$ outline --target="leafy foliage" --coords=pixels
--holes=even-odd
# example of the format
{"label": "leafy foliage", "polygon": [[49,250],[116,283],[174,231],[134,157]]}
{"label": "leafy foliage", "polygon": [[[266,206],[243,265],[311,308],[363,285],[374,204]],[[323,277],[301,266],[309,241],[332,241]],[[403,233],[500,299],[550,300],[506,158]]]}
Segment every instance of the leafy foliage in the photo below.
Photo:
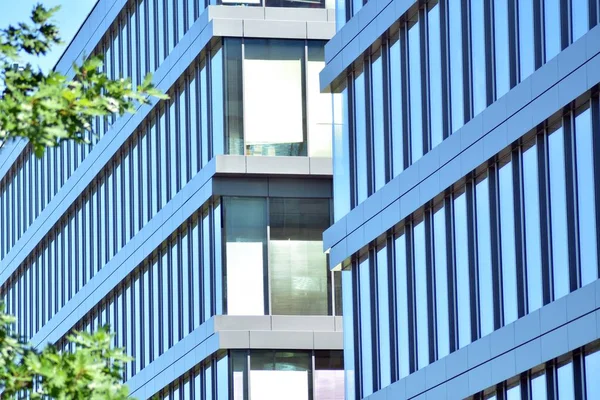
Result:
{"label": "leafy foliage", "polygon": [[74,76],[70,79],[55,70],[47,73],[35,68],[30,64],[18,65],[19,55],[24,53],[36,56],[43,56],[55,45],[61,43],[57,27],[51,22],[51,18],[58,8],[47,9],[39,3],[33,9],[31,16],[32,24],[23,23],[0,30],[0,123],[0,142],[21,136],[28,139],[38,157],[42,156],[46,147],[56,146],[63,140],[73,140],[79,143],[87,143],[92,132],[91,123],[93,118],[134,112],[137,104],[145,104],[149,102],[149,97],[164,98],[168,97],[153,87],[151,75],[146,76],[141,85],[134,89],[130,80],[122,79],[112,80],[101,70],[103,62],[101,57],[95,56],[88,58],[80,65],[73,64]]}
{"label": "leafy foliage", "polygon": [[128,389],[121,381],[123,366],[130,358],[120,349],[111,348],[112,337],[107,328],[100,328],[94,335],[78,331],[67,339],[76,345],[76,352],[60,352],[53,346],[48,346],[40,351],[24,343],[11,332],[11,326],[15,323],[15,318],[6,314],[0,308],[0,398],[10,398],[26,391],[31,399],[81,400],[85,399],[98,400],[116,400],[127,399]]}

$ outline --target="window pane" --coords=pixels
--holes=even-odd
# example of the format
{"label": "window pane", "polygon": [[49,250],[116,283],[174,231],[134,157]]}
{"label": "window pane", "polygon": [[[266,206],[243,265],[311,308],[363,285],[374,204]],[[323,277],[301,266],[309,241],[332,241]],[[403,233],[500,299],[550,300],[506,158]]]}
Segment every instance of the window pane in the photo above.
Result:
{"label": "window pane", "polygon": [[345,392],[348,398],[355,398],[355,363],[354,365],[355,355],[354,310],[354,299],[352,275],[352,270],[343,270],[341,274],[343,290],[343,319],[344,361],[345,385]]}
{"label": "window pane", "polygon": [[536,144],[523,152],[523,179],[525,226],[526,266],[527,278],[528,302],[528,312],[532,312],[541,307],[543,302],[542,291],[540,221],[539,187],[538,180],[537,149]]}
{"label": "window pane", "polygon": [[544,373],[539,374],[539,375],[532,377],[531,382],[531,400],[547,400],[546,383],[546,377]]}
{"label": "window pane", "polygon": [[513,169],[512,161],[510,161],[499,169],[499,207],[500,217],[499,221],[500,227],[502,276],[504,324],[508,324],[514,321],[518,318],[517,277],[516,263],[514,205],[513,181],[512,177]]}
{"label": "window pane", "polygon": [[591,113],[589,107],[575,118],[575,140],[577,180],[577,198],[579,230],[579,251],[581,270],[581,282],[582,286],[587,284],[597,279],[598,275],[597,258],[597,243],[595,198],[594,163],[591,120]]}
{"label": "window pane", "polygon": [[473,115],[479,114],[487,105],[487,100],[486,96],[487,92],[486,81],[486,69],[485,21],[484,2],[476,0],[470,2],[471,21],[471,49],[473,89]]}
{"label": "window pane", "polygon": [[566,364],[561,366],[557,369],[558,385],[558,398],[561,400],[575,400],[574,392],[573,371],[573,366],[572,361]]}
{"label": "window pane", "polygon": [[372,101],[372,113],[371,117],[372,123],[373,147],[373,153],[378,157],[373,157],[375,190],[380,189],[386,182],[386,148],[384,126],[384,117],[383,113],[384,109],[384,92],[383,70],[381,53],[379,51],[373,60],[371,73]]}
{"label": "window pane", "polygon": [[518,0],[518,30],[520,67],[520,81],[522,81],[530,75],[535,69],[534,22],[533,0]]}
{"label": "window pane", "polygon": [[303,125],[304,120],[303,75],[304,53],[304,42],[298,41],[274,40],[270,39],[262,40],[257,39],[245,43],[244,70],[244,130],[247,155],[303,156],[307,154],[305,133]]}
{"label": "window pane", "polygon": [[422,221],[415,225],[413,229],[414,251],[415,296],[416,300],[417,351],[417,369],[423,368],[429,364],[429,325],[428,320],[429,316],[428,311],[427,274],[426,251],[425,223]]}
{"label": "window pane", "polygon": [[575,41],[585,34],[589,29],[589,9],[588,0],[571,0],[572,22],[572,30],[573,42]]}
{"label": "window pane", "polygon": [[389,301],[390,301],[389,290],[389,269],[387,255],[387,247],[382,247],[377,252],[376,263],[377,261],[377,284],[378,312],[379,360],[380,388],[384,388],[390,384],[392,379],[391,372],[390,312]]}
{"label": "window pane", "polygon": [[212,129],[212,156],[217,155],[224,154],[224,97],[223,88],[224,84],[223,69],[223,52],[221,48],[214,48],[210,64],[211,93]]}
{"label": "window pane", "polygon": [[264,270],[264,253],[266,246],[266,200],[262,198],[224,198],[225,240],[226,264],[227,306],[227,315],[263,315],[265,310],[263,282]]}
{"label": "window pane", "polygon": [[390,124],[392,135],[392,162],[393,176],[396,177],[404,168],[404,143],[403,138],[404,136],[402,102],[403,102],[401,60],[400,40],[398,36],[390,43],[389,50],[389,62],[390,100]]}
{"label": "window pane", "polygon": [[435,283],[436,311],[436,318],[437,322],[436,326],[437,338],[437,360],[449,354],[450,350],[449,302],[448,299],[448,281],[447,258],[446,235],[446,217],[445,208],[443,207],[433,214],[433,226],[434,231],[433,236],[434,243]]}
{"label": "window pane", "polygon": [[508,388],[506,394],[506,400],[521,400],[521,389],[519,384],[516,385]]}
{"label": "window pane", "polygon": [[250,399],[257,399],[275,400],[282,399],[303,400],[309,398],[309,381],[310,377],[309,370],[309,366],[310,358],[308,353],[298,352],[286,352],[256,351],[251,354],[250,389]]}
{"label": "window pane", "polygon": [[410,85],[410,114],[411,136],[411,163],[414,163],[417,159],[421,158],[424,153],[422,115],[421,92],[421,72],[420,33],[419,20],[409,23],[408,30],[409,83]]}
{"label": "window pane", "polygon": [[329,225],[329,199],[270,199],[270,214],[269,271],[271,298],[271,309],[273,315],[327,315],[329,294],[328,271],[326,256],[322,250],[322,233]]}
{"label": "window pane", "polygon": [[226,73],[225,82],[226,87],[225,94],[226,98],[225,102],[227,119],[226,138],[226,154],[240,155],[244,155],[243,107],[242,96],[243,98],[242,73],[242,44],[241,39],[227,38],[224,43],[225,59],[225,69]]}
{"label": "window pane", "polygon": [[543,2],[544,10],[545,38],[545,58],[546,62],[550,60],[560,52],[561,48],[561,18],[560,14],[561,0],[546,0]]}
{"label": "window pane", "polygon": [[463,37],[462,30],[463,26],[462,17],[462,0],[448,0],[449,26],[449,44],[450,66],[450,98],[452,127],[450,132],[454,132],[464,124],[463,71],[463,48],[462,50]]}
{"label": "window pane", "polygon": [[334,116],[333,139],[333,171],[336,178],[333,183],[334,200],[334,217],[336,222],[344,216],[350,211],[350,165],[349,142],[348,109],[348,103],[347,88],[344,88],[338,97],[333,99],[334,105],[333,110]]}
{"label": "window pane", "polygon": [[551,212],[551,228],[552,258],[554,286],[554,299],[558,299],[570,292],[569,260],[568,253],[567,216],[565,170],[563,129],[560,127],[548,136],[549,173]]}
{"label": "window pane", "polygon": [[356,152],[355,156],[356,162],[355,168],[356,174],[356,184],[357,198],[356,205],[367,199],[368,192],[367,159],[368,161],[367,150],[366,121],[365,111],[366,109],[365,88],[365,74],[361,71],[356,75],[354,83],[354,97],[355,107],[354,111],[355,117],[355,142]]}
{"label": "window pane", "polygon": [[396,308],[397,313],[396,318],[397,326],[396,326],[398,353],[396,356],[399,363],[398,368],[400,378],[408,376],[410,372],[410,353],[409,332],[410,328],[409,323],[408,296],[408,283],[406,251],[406,238],[403,233],[395,238],[395,277],[396,299],[397,303]]}
{"label": "window pane", "polygon": [[469,252],[468,231],[467,210],[466,195],[464,193],[454,199],[454,226],[456,276],[457,285],[456,289],[457,293],[457,302],[458,310],[462,310],[458,315],[458,337],[459,349],[470,343],[472,339],[471,332],[470,268],[469,263]]}
{"label": "window pane", "polygon": [[[202,248],[201,253],[203,258],[202,263],[202,278],[203,286],[202,290],[203,294],[204,316],[204,321],[208,320],[212,315],[212,284],[211,271],[212,267],[211,262],[211,256],[212,252],[211,245],[210,216],[209,212],[204,212],[202,218]],[[242,268],[248,266],[250,260],[246,258],[245,263],[238,263]],[[259,277],[254,279],[260,279],[262,274],[258,273]],[[252,256],[253,254],[246,253],[247,256]],[[262,256],[258,260],[262,261]],[[250,270],[256,273],[258,271]]]}
{"label": "window pane", "polygon": [[359,294],[360,320],[359,322],[361,334],[360,344],[361,348],[361,370],[362,396],[365,397],[373,393],[374,388],[373,363],[374,355],[372,351],[373,336],[372,325],[371,286],[371,273],[369,259],[367,258],[359,264]]}
{"label": "window pane", "polygon": [[332,125],[332,96],[334,103],[338,101],[339,94],[320,93],[319,74],[325,65],[324,56],[324,46],[323,42],[308,41],[307,76],[307,99],[308,117],[307,115],[309,156],[314,157],[331,157],[332,151],[331,133]]}
{"label": "window pane", "polygon": [[442,142],[443,138],[442,88],[441,45],[440,18],[440,8],[439,4],[435,4],[428,12],[428,41],[429,63],[429,78],[430,82],[429,87],[429,93],[431,144],[432,148]]}
{"label": "window pane", "polygon": [[600,351],[596,351],[596,352],[585,355],[585,363],[586,393],[588,399],[593,399],[600,398],[600,380],[598,380],[598,371],[600,371]]}
{"label": "window pane", "polygon": [[482,337],[490,333],[494,330],[494,290],[493,283],[491,235],[490,216],[489,181],[487,178],[476,184],[476,208],[477,230],[477,251],[480,313],[480,335]]}
{"label": "window pane", "polygon": [[338,351],[315,351],[314,400],[344,400],[344,376],[342,352]]}
{"label": "window pane", "polygon": [[509,41],[509,21],[508,0],[496,0],[493,2],[494,8],[494,41],[495,63],[495,74],[496,98],[497,100],[510,90],[510,70]]}

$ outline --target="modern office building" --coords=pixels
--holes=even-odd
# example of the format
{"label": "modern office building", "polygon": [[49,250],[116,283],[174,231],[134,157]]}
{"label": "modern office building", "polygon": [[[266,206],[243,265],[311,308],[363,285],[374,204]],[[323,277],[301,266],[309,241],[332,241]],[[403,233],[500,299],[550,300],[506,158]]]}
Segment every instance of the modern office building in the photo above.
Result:
{"label": "modern office building", "polygon": [[337,33],[325,47],[326,67],[320,75],[322,90],[343,96],[343,103],[334,117],[334,223],[324,234],[324,247],[329,250],[331,267],[343,270],[346,395],[348,399],[600,399],[599,375],[600,301],[599,260],[600,194],[600,48],[599,3],[595,0],[355,0],[336,3]]}
{"label": "modern office building", "polygon": [[74,330],[91,330],[108,323],[115,330],[114,345],[124,348],[135,360],[127,364],[124,379],[137,399],[270,399],[327,400],[344,398],[340,272],[330,272],[321,234],[331,223],[331,156],[332,96],[320,93],[318,74],[324,65],[324,44],[335,32],[335,12],[322,0],[269,0],[211,5],[195,0],[99,0],[56,67],[70,75],[72,62],[88,54],[104,54],[106,71],[112,78],[129,77],[137,84],[150,71],[157,86],[171,97],[139,108],[138,113],[115,119],[96,119],[91,146],[78,146],[66,141],[37,160],[25,141],[8,143],[0,150],[0,293],[10,312],[18,316],[17,331],[36,346],[54,342],[60,349],[72,350],[65,337]]}

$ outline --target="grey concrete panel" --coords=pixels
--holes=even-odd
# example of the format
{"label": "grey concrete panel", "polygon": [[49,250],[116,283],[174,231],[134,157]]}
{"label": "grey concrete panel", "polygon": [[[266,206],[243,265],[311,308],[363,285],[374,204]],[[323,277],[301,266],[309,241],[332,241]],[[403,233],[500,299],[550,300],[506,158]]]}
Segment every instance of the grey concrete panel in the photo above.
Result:
{"label": "grey concrete panel", "polygon": [[343,332],[313,332],[314,339],[314,349],[331,350],[343,350]]}
{"label": "grey concrete panel", "polygon": [[335,322],[333,316],[290,316],[274,315],[270,317],[272,322],[272,330],[277,331],[318,331],[331,332],[335,331]]}
{"label": "grey concrete panel", "polygon": [[213,36],[232,37],[244,37],[244,21],[240,19],[212,19],[213,29]]}
{"label": "grey concrete panel", "polygon": [[332,159],[323,157],[309,157],[309,167],[311,175],[321,175],[332,176],[333,172],[332,165]]}
{"label": "grey concrete panel", "polygon": [[266,9],[262,7],[238,7],[222,5],[220,6],[209,6],[207,10],[208,10],[208,15],[210,19],[236,19],[243,20],[252,19],[265,20],[265,15]]}
{"label": "grey concrete panel", "polygon": [[278,21],[244,20],[244,37],[271,38],[279,38],[283,37],[288,38],[303,39],[307,39],[306,30],[306,22],[294,21]]}
{"label": "grey concrete panel", "polygon": [[329,40],[335,33],[335,23],[330,22],[326,21],[322,22],[314,21],[307,21],[307,39]]}
{"label": "grey concrete panel", "polygon": [[212,323],[214,331],[225,331],[242,330],[246,331],[251,330],[271,330],[271,316],[247,316],[225,315],[217,315],[212,318]]}
{"label": "grey concrete panel", "polygon": [[496,358],[492,359],[491,364],[491,368],[492,374],[491,378],[493,383],[501,382],[505,380],[509,379],[513,377],[517,374],[516,369],[516,363],[515,359],[516,353],[515,351],[510,351],[509,353],[503,354]]}
{"label": "grey concrete panel", "polygon": [[540,310],[540,324],[541,332],[547,332],[560,326],[567,322],[567,304],[566,297],[563,297],[547,305]]}
{"label": "grey concrete panel", "polygon": [[336,331],[340,332],[343,331],[343,317],[339,316],[335,316],[334,318],[335,324],[335,331]]}
{"label": "grey concrete panel", "polygon": [[291,21],[320,21],[325,22],[328,20],[327,9],[294,8],[278,7],[266,7],[264,13],[265,19],[268,20]]}
{"label": "grey concrete panel", "polygon": [[328,7],[327,12],[327,17],[328,21],[336,22],[336,10],[334,9],[329,9]]}
{"label": "grey concrete panel", "polygon": [[434,387],[443,383],[446,379],[446,357],[431,364],[426,368],[425,372],[426,378],[426,389],[430,389]]}
{"label": "grey concrete panel", "polygon": [[592,312],[576,320],[571,324],[568,325],[568,350],[570,351],[590,343],[598,337],[597,326],[597,321],[596,314]]}
{"label": "grey concrete panel", "polygon": [[313,332],[285,332],[263,331],[250,331],[250,344],[251,348],[274,349],[299,349],[310,350],[314,348],[313,336]]}
{"label": "grey concrete panel", "polygon": [[549,332],[541,337],[541,348],[542,350],[541,355],[543,360],[551,359],[559,356],[563,354],[568,352],[568,331],[567,326],[563,326]]}
{"label": "grey concrete panel", "polygon": [[250,331],[222,331],[218,333],[219,343],[219,348],[232,349],[246,349],[250,348]]}
{"label": "grey concrete panel", "polygon": [[273,197],[284,197],[307,198],[331,198],[332,194],[331,179],[325,179],[293,178],[283,178],[271,177],[267,179],[268,185],[268,196]]}
{"label": "grey concrete panel", "polygon": [[524,371],[529,369],[537,365],[541,364],[542,360],[541,353],[541,339],[537,338],[516,348],[515,352],[515,365],[517,371]]}
{"label": "grey concrete panel", "polygon": [[595,309],[596,291],[593,285],[587,285],[567,296],[567,317],[569,321],[593,311]]}
{"label": "grey concrete panel", "polygon": [[425,391],[426,389],[426,377],[424,369],[420,369],[412,373],[405,378],[406,384],[406,397],[411,398]]}
{"label": "grey concrete panel", "polygon": [[216,177],[212,179],[212,188],[213,194],[225,196],[239,196],[243,195],[248,196],[268,196],[268,179],[264,178],[231,178],[233,177],[222,178]]}
{"label": "grey concrete panel", "polygon": [[253,173],[262,174],[266,173],[271,174],[291,174],[306,175],[310,174],[309,161],[307,157],[247,157],[246,166],[247,164],[247,173]]}
{"label": "grey concrete panel", "polygon": [[540,314],[539,310],[537,310],[529,314],[528,314],[514,322],[515,330],[515,345],[519,345],[528,341],[540,335]]}
{"label": "grey concrete panel", "polygon": [[472,368],[489,360],[491,356],[491,334],[477,340],[467,347],[468,351],[468,368]]}
{"label": "grey concrete panel", "polygon": [[215,157],[216,163],[216,171],[219,173],[246,173],[246,157],[237,155],[218,155]]}

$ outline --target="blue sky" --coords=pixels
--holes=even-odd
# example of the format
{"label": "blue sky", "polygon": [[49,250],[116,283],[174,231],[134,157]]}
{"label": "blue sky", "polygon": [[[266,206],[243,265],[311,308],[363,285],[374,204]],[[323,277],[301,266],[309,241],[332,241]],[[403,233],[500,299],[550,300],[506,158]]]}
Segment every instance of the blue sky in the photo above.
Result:
{"label": "blue sky", "polygon": [[29,16],[35,4],[40,3],[49,8],[59,5],[62,7],[55,16],[54,20],[60,31],[60,36],[64,43],[63,45],[55,47],[49,54],[44,57],[38,58],[29,58],[24,59],[34,65],[39,65],[43,70],[47,71],[54,67],[54,66],[77,31],[93,7],[97,0],[41,0],[37,1],[31,0],[0,0],[0,27],[4,28],[10,24],[14,24],[21,22],[30,21]]}

